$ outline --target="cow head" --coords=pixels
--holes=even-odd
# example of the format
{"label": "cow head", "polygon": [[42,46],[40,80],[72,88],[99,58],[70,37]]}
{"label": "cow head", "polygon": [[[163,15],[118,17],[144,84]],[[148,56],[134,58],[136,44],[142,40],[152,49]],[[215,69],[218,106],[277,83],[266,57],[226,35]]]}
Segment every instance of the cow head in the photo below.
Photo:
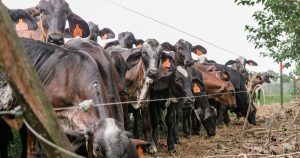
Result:
{"label": "cow head", "polygon": [[175,58],[176,61],[179,65],[184,66],[190,66],[194,64],[193,60],[191,56],[192,49],[192,45],[188,42],[184,40],[180,39],[175,45],[175,47],[174,45],[176,51]]}
{"label": "cow head", "polygon": [[154,39],[148,39],[143,43],[142,48],[136,49],[135,49],[134,53],[133,53],[128,57],[126,61],[130,66],[131,67],[138,63],[139,59],[142,58],[145,68],[145,76],[146,76],[152,79],[156,79],[158,76],[158,69],[160,58],[162,52],[162,48],[159,43],[159,42]]}
{"label": "cow head", "polygon": [[179,65],[184,66],[184,67],[193,65],[194,62],[191,56],[192,49],[192,45],[188,42],[182,39],[181,39],[173,46],[169,43],[168,42],[164,42],[162,45],[163,49],[167,51],[174,51],[175,53],[175,57],[176,65]]}
{"label": "cow head", "polygon": [[205,129],[208,135],[210,136],[214,136],[216,133],[217,117],[215,110],[210,106],[200,106],[199,108],[195,110],[196,113],[199,117],[201,121],[201,123]]}
{"label": "cow head", "polygon": [[190,73],[188,73],[188,71],[181,66],[177,66],[176,70],[173,77],[172,78],[171,90],[173,95],[177,97],[187,97],[182,99],[184,107],[193,107],[195,100],[194,96],[192,92],[192,77]]}
{"label": "cow head", "polygon": [[89,29],[90,31],[90,35],[88,37],[89,39],[94,41],[97,42],[97,38],[99,35],[101,39],[111,39],[115,37],[115,36],[114,32],[111,29],[107,28],[103,28],[101,31],[98,26],[97,24],[96,26],[96,24],[92,22],[88,22]]}
{"label": "cow head", "polygon": [[128,94],[128,88],[126,82],[126,73],[130,68],[129,63],[128,65],[122,56],[121,56],[119,52],[115,51],[113,51],[112,53],[111,51],[111,56],[112,62],[114,65],[120,77],[121,84],[123,85],[123,89],[120,95],[123,96],[129,95]]}
{"label": "cow head", "polygon": [[246,69],[246,64],[250,65],[251,66],[256,66],[258,65],[255,61],[251,60],[247,60],[247,59],[241,56],[239,57],[234,61],[235,60],[230,60],[224,64],[227,66],[229,65],[233,65],[232,68],[235,68],[233,69],[237,70],[242,73],[246,73],[247,72]]}
{"label": "cow head", "polygon": [[66,23],[67,19],[68,20],[70,29],[71,34],[72,32],[73,37],[79,36],[83,37],[87,37],[90,33],[88,25],[82,18],[72,12],[68,4],[65,0],[40,0],[39,4],[35,7],[27,9],[27,13],[28,12],[34,17],[38,18],[42,32],[45,37],[47,42],[54,43],[54,44],[63,45],[64,43],[64,34]]}
{"label": "cow head", "polygon": [[139,158],[136,147],[141,146],[148,146],[151,144],[143,140],[135,139],[131,139],[131,134],[122,129],[121,124],[112,118],[107,118],[100,121],[94,125],[94,127],[88,130],[83,134],[79,134],[76,132],[72,132],[66,131],[67,136],[75,149],[76,153],[79,153],[85,156],[97,158],[110,157]]}
{"label": "cow head", "polygon": [[133,44],[137,43],[136,42],[136,40],[132,32],[121,32],[123,33],[119,33],[118,36],[118,43],[121,47],[131,49],[129,48],[133,48]]}

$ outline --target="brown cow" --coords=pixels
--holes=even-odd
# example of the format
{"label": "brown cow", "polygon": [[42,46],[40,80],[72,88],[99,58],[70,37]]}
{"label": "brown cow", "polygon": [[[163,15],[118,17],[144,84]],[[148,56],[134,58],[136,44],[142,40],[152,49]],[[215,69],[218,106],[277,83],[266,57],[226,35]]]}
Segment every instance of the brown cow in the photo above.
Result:
{"label": "brown cow", "polygon": [[[216,74],[212,74],[201,64],[195,63],[194,66],[195,69],[201,73],[203,77],[203,81],[207,89],[207,92],[210,94],[216,94],[225,92],[224,93],[226,94],[214,95],[209,96],[209,98],[212,98],[225,104],[228,106],[232,106],[231,107],[236,105],[236,100],[234,95],[233,95],[235,91],[234,87],[231,82],[227,82],[222,80],[221,79],[216,77]],[[230,93],[225,93],[228,92]]]}
{"label": "brown cow", "polygon": [[136,103],[132,103],[133,107],[136,109],[142,108],[141,109],[143,117],[144,131],[146,140],[152,143],[149,149],[151,153],[157,152],[157,150],[153,140],[152,133],[152,129],[150,121],[148,102],[143,102],[141,101],[147,99],[151,98],[149,93],[153,80],[157,79],[158,75],[158,65],[162,51],[162,48],[158,42],[154,39],[148,39],[143,44],[142,48],[132,49],[128,49],[117,46],[112,46],[107,49],[108,53],[115,52],[119,52],[128,64],[129,64],[130,70],[127,71],[126,76],[126,83],[127,83],[129,99],[133,101],[139,101]]}

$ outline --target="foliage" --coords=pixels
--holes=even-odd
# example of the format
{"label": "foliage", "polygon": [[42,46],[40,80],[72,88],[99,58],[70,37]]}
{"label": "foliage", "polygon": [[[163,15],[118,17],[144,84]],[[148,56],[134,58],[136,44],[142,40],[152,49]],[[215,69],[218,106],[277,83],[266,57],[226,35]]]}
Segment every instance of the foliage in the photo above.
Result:
{"label": "foliage", "polygon": [[[287,61],[291,60],[299,64],[300,62],[300,0],[235,0],[235,4],[247,6],[262,5],[264,9],[259,11],[254,12],[253,16],[254,20],[258,22],[258,27],[246,25],[245,30],[250,34],[246,37],[249,41],[255,44],[255,48],[266,51],[260,53],[264,56],[269,56],[278,62],[283,61]],[[288,67],[291,62],[286,62],[285,66]]]}

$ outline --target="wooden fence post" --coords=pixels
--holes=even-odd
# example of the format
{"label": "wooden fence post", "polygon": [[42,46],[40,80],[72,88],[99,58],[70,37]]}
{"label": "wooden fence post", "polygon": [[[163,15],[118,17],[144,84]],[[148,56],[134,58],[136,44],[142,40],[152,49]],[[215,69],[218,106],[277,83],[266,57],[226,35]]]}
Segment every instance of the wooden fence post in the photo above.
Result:
{"label": "wooden fence post", "polygon": [[[5,75],[13,89],[16,94],[17,98],[21,105],[24,112],[23,116],[32,127],[41,135],[48,140],[61,147],[72,152],[70,143],[67,138],[62,129],[58,123],[55,113],[46,96],[44,92],[42,84],[29,59],[28,58],[25,53],[24,48],[15,32],[14,26],[7,11],[0,0],[0,65],[1,69]],[[60,157],[70,157],[70,156],[41,142],[42,147],[49,158]]]}

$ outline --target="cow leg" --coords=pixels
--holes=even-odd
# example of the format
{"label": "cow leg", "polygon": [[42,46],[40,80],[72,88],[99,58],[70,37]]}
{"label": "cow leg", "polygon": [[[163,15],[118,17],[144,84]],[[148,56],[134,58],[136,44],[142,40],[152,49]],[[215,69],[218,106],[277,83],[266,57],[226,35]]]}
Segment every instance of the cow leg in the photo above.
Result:
{"label": "cow leg", "polygon": [[189,108],[183,108],[183,132],[185,133],[185,137],[189,138],[190,136],[190,131],[188,126],[189,122]]}
{"label": "cow leg", "polygon": [[201,124],[200,119],[199,121],[195,113],[195,112],[192,111],[191,114],[192,123],[193,133],[195,135],[200,135]]}
{"label": "cow leg", "polygon": [[139,112],[140,110],[133,109],[134,124],[134,129],[133,130],[134,136],[135,138],[139,138],[139,128],[138,124],[140,116],[139,118]]}
{"label": "cow leg", "polygon": [[219,109],[219,117],[220,121],[219,119],[218,122],[219,124],[217,125],[221,125],[223,122],[226,123],[225,121],[225,117],[227,117],[226,114],[228,115],[226,108],[226,106],[222,104],[220,104]]}
{"label": "cow leg", "polygon": [[166,122],[168,130],[167,143],[168,147],[168,151],[169,153],[173,153],[176,152],[174,143],[174,139],[173,135],[175,126],[174,127],[175,119],[175,109],[174,104],[170,104],[168,108],[167,109]]}
{"label": "cow leg", "polygon": [[3,158],[8,158],[8,146],[9,142],[13,139],[13,135],[10,127],[5,123],[3,119],[0,119],[0,157]]}
{"label": "cow leg", "polygon": [[20,130],[19,132],[21,139],[22,145],[21,158],[26,158],[27,152],[27,129],[25,125],[23,125]]}
{"label": "cow leg", "polygon": [[144,132],[145,140],[151,143],[151,146],[149,148],[149,152],[152,153],[156,153],[157,151],[157,149],[154,142],[152,135],[152,130],[150,118],[149,107],[147,102],[144,106],[143,104],[141,109],[142,113],[142,117],[144,128]]}
{"label": "cow leg", "polygon": [[229,111],[230,110],[226,109],[223,114],[224,122],[227,126],[228,126],[230,122],[230,118],[228,113]]}
{"label": "cow leg", "polygon": [[160,117],[158,111],[159,110],[157,106],[158,105],[155,105],[151,103],[149,104],[151,104],[149,108],[150,110],[150,117],[152,129],[152,134],[155,145],[157,145],[158,136],[158,132],[159,118]]}
{"label": "cow leg", "polygon": [[122,104],[124,116],[124,124],[125,130],[128,130],[129,122],[129,118],[128,114],[129,116],[128,111],[128,104]]}

